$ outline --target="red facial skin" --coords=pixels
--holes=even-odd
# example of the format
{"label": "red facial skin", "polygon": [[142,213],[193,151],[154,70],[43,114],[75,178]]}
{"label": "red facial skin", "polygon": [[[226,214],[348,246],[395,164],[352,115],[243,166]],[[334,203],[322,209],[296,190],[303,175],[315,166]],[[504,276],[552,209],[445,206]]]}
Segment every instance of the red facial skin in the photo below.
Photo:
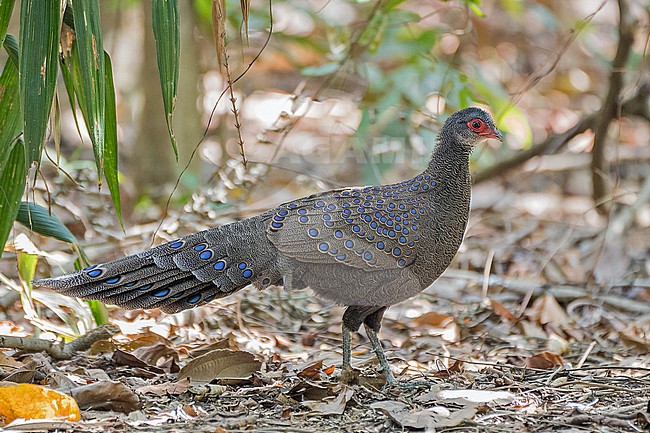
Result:
{"label": "red facial skin", "polygon": [[468,128],[479,135],[486,138],[490,138],[497,139],[503,141],[502,135],[500,133],[496,128],[492,129],[487,126],[481,119],[476,118],[466,123]]}

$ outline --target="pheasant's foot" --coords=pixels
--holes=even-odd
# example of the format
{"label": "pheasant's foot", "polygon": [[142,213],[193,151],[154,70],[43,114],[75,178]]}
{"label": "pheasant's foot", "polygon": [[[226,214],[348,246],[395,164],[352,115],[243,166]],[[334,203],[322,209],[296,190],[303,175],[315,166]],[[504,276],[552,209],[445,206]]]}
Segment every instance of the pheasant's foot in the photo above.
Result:
{"label": "pheasant's foot", "polygon": [[352,368],[349,364],[342,366],[341,370],[340,381],[345,384],[359,384],[360,370]]}

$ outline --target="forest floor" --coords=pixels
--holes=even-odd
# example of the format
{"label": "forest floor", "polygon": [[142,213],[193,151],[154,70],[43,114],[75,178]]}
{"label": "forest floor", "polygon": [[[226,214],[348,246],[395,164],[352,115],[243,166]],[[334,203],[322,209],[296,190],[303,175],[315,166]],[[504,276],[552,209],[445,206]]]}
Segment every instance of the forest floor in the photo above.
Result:
{"label": "forest floor", "polygon": [[[38,383],[72,393],[82,408],[82,422],[16,420],[6,431],[58,431],[93,432],[119,431],[166,432],[384,432],[414,430],[442,432],[520,432],[524,431],[601,432],[646,431],[650,428],[650,231],[642,218],[618,236],[610,236],[612,224],[596,214],[587,195],[566,193],[556,173],[523,174],[509,182],[489,182],[475,187],[471,219],[462,249],[449,270],[435,284],[413,299],[388,309],[380,335],[397,378],[410,387],[384,388],[365,333],[353,335],[353,365],[361,371],[357,384],[339,384],[342,308],[313,297],[309,291],[288,293],[277,287],[261,293],[250,288],[219,302],[171,316],[157,311],[111,309],[111,322],[122,330],[111,342],[103,341],[68,360],[55,360],[46,354],[7,350],[1,353],[4,380]],[[30,336],[34,331],[18,301],[3,304],[0,334]],[[187,214],[177,219],[173,231],[180,235],[214,223],[206,217]],[[139,241],[111,245],[116,250],[145,248],[155,226],[142,226]],[[43,307],[40,313],[48,322],[58,320]],[[90,257],[102,254],[88,246]],[[46,306],[51,298],[41,298]]]}

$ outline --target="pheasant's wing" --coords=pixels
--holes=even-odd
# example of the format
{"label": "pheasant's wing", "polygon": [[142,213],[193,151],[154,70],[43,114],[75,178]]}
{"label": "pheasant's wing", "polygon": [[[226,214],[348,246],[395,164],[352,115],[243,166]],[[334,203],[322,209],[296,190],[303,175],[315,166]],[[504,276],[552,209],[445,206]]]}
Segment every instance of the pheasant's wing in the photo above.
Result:
{"label": "pheasant's wing", "polygon": [[301,262],[314,263],[335,263],[368,270],[402,268],[409,266],[414,260],[414,249],[419,241],[418,226],[420,221],[426,214],[427,208],[422,205],[421,196],[436,184],[429,176],[421,175],[414,179],[391,185],[354,188],[330,191],[280,205],[268,223],[267,236],[280,252]]}

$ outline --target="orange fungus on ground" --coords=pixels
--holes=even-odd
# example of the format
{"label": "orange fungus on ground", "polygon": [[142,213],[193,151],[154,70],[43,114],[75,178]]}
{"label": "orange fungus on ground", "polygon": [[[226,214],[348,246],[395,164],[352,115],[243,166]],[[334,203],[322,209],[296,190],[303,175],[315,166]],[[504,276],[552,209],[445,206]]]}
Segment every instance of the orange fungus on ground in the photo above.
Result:
{"label": "orange fungus on ground", "polygon": [[77,421],[81,418],[78,406],[75,400],[70,396],[54,390],[31,384],[17,384],[12,386],[0,387],[0,419],[5,423],[9,423],[16,419],[37,419],[63,417],[70,421]]}

